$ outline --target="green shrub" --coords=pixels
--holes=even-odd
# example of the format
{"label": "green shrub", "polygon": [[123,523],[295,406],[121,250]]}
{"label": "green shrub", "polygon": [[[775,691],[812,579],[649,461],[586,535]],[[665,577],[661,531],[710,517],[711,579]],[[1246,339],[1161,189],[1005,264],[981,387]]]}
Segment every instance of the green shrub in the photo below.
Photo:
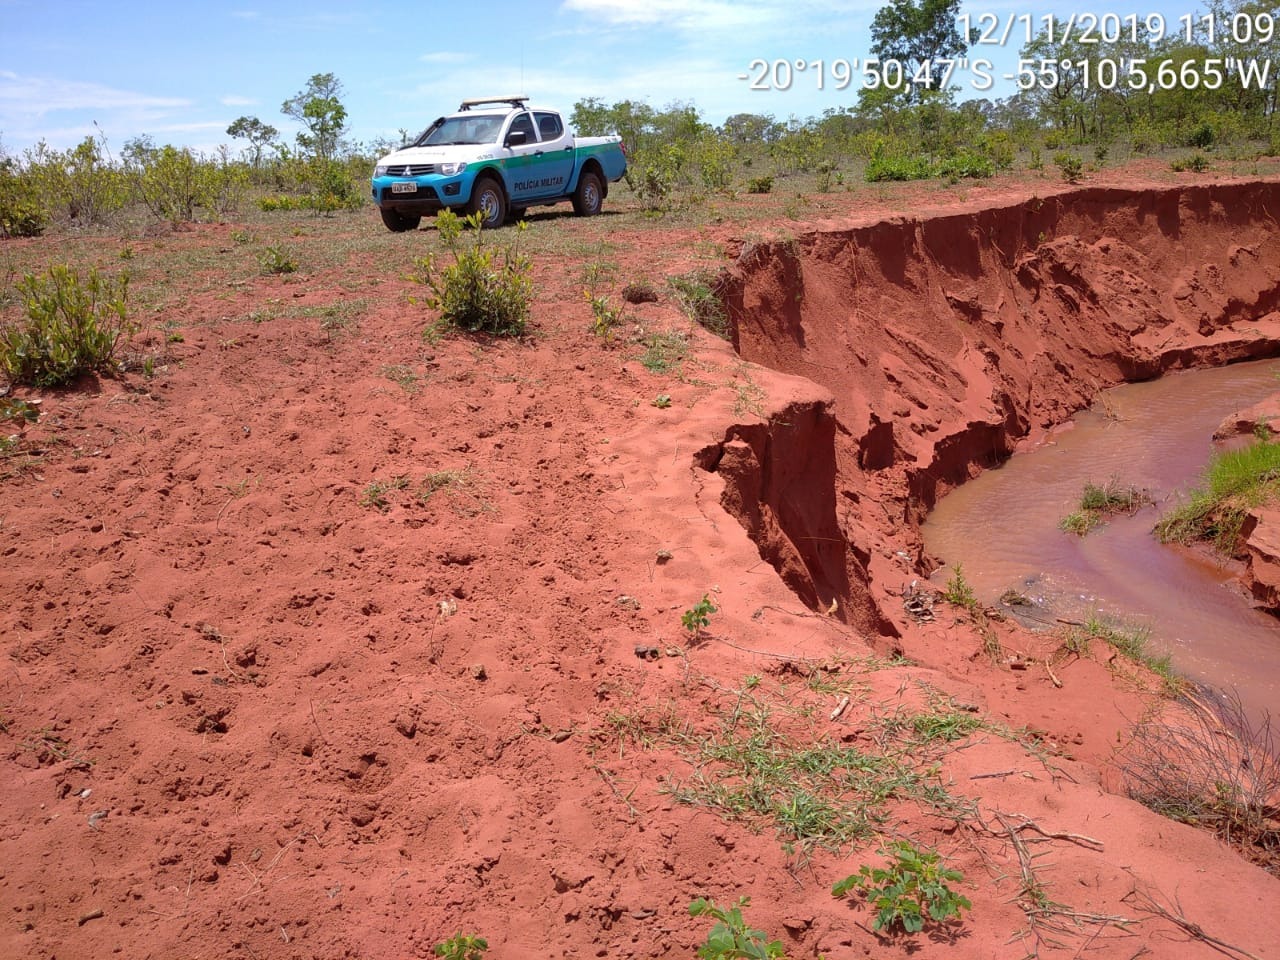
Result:
{"label": "green shrub", "polygon": [[9,158],[0,159],[0,237],[32,237],[40,235],[48,224],[48,214],[40,199],[38,191],[28,176]]}
{"label": "green shrub", "polygon": [[699,947],[697,956],[706,960],[786,960],[781,940],[768,941],[766,932],[747,927],[741,910],[749,905],[750,899],[742,896],[735,906],[726,909],[719,906],[713,901],[699,897],[690,904],[689,910],[691,917],[710,916],[716,921],[703,944]]}
{"label": "green shrub", "polygon": [[[442,321],[464,330],[506,336],[522,336],[526,326],[532,294],[531,263],[527,257],[519,253],[515,243],[506,244],[500,250],[484,247],[480,214],[462,219],[446,208],[437,215],[436,223],[442,242],[454,261],[438,271],[434,254],[417,261],[422,273],[414,278],[428,286],[433,294],[425,300],[429,307],[439,309]],[[461,238],[464,225],[471,227],[474,243],[464,244]],[[526,230],[527,223],[517,224],[517,233]]]}
{"label": "green shrub", "polygon": [[82,224],[103,224],[124,206],[129,198],[128,182],[123,171],[111,163],[105,152],[104,143],[90,136],[73,149],[65,151],[52,151],[42,142],[25,154],[27,171],[45,209]]}
{"label": "green shrub", "polygon": [[729,143],[713,134],[701,135],[694,146],[694,159],[703,185],[709,190],[724,191],[729,188],[731,181],[731,167],[734,151]]}
{"label": "green shrub", "polygon": [[911,156],[904,154],[890,154],[886,156],[875,156],[869,160],[864,175],[867,182],[902,181],[929,179],[934,175],[933,165],[928,158],[921,156]]}
{"label": "green shrub", "polygon": [[941,922],[960,917],[962,910],[971,909],[970,900],[950,889],[948,882],[963,881],[963,875],[958,871],[944,867],[936,851],[918,849],[908,841],[897,841],[879,852],[892,860],[887,868],[873,868],[864,864],[857,874],[851,875],[833,886],[831,894],[839,899],[855,888],[866,893],[877,913],[872,929],[879,931],[899,924],[908,934],[922,931],[926,921]]}
{"label": "green shrub", "polygon": [[135,181],[138,194],[145,206],[157,219],[177,223],[194,221],[196,208],[204,203],[202,177],[199,163],[189,149],[178,149],[171,146],[155,149],[144,143],[136,144],[129,161],[128,167]]}
{"label": "green shrub", "polygon": [[836,172],[836,165],[829,161],[823,161],[816,165],[817,180],[816,185],[818,193],[826,193],[830,191],[832,180]]}
{"label": "green shrub", "polygon": [[1190,132],[1186,139],[1186,145],[1200,149],[1207,149],[1215,143],[1216,135],[1213,125],[1207,121],[1203,121]]}
{"label": "green shrub", "polygon": [[964,576],[961,564],[957,563],[943,593],[943,599],[954,605],[961,606],[972,610],[979,607],[979,602],[973,589]]}
{"label": "green shrub", "polygon": [[682,625],[689,634],[694,637],[698,636],[703,628],[710,625],[710,615],[716,613],[718,608],[713,605],[708,595],[704,594],[703,598],[690,609],[684,612],[681,619]]}
{"label": "green shrub", "polygon": [[435,944],[433,951],[434,955],[449,960],[482,960],[483,954],[488,948],[487,941],[482,936],[459,933],[445,941]]}
{"label": "green shrub", "polygon": [[936,165],[936,175],[949,180],[990,178],[995,174],[995,163],[991,158],[969,151],[959,151],[952,155],[944,158]]}
{"label": "green shrub", "polygon": [[995,169],[1004,170],[1010,169],[1013,165],[1015,157],[1015,147],[1012,136],[1006,131],[993,131],[984,135],[980,140],[979,144],[982,154],[991,161]]}
{"label": "green shrub", "polygon": [[1068,183],[1079,183],[1083,169],[1083,161],[1078,157],[1065,152],[1061,152],[1054,156],[1054,163],[1059,167],[1063,180]]}
{"label": "green shrub", "polygon": [[612,341],[615,328],[622,323],[622,308],[611,305],[607,296],[592,294],[589,290],[583,289],[584,296],[591,306],[593,317],[593,333],[606,342]]}
{"label": "green shrub", "polygon": [[25,322],[9,322],[0,327],[0,367],[12,382],[44,387],[63,386],[83,374],[96,371],[111,372],[115,366],[115,350],[120,339],[137,329],[129,320],[126,308],[128,277],[124,272],[115,278],[102,278],[94,268],[85,279],[66,265],[54,265],[45,277],[27,273],[17,285],[27,314]]}
{"label": "green shrub", "polygon": [[297,272],[298,264],[282,247],[273,245],[265,248],[258,256],[260,266],[263,273],[276,275]]}
{"label": "green shrub", "polygon": [[747,192],[751,194],[767,194],[771,192],[774,181],[773,177],[767,175],[748,179],[747,184]]}
{"label": "green shrub", "polygon": [[1208,157],[1198,151],[1190,157],[1179,158],[1170,162],[1171,171],[1180,172],[1191,171],[1199,173],[1204,171],[1211,165]]}
{"label": "green shrub", "polygon": [[723,302],[717,290],[720,281],[716,274],[711,271],[703,269],[693,271],[687,274],[669,277],[668,281],[688,316],[709,331],[722,338],[727,338],[729,333],[729,323]]}

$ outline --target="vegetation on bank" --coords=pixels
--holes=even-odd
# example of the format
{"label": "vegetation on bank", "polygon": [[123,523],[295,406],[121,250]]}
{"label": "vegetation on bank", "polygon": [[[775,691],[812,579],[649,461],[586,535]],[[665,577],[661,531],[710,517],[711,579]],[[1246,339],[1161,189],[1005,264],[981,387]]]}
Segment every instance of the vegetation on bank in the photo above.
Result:
{"label": "vegetation on bank", "polygon": [[[738,192],[806,194],[858,189],[855,184],[931,178],[953,183],[1015,169],[1046,173],[1046,157],[1064,181],[1074,182],[1117,161],[1166,152],[1172,169],[1199,172],[1224,164],[1280,155],[1280,132],[1275,107],[1277,77],[1245,76],[1241,62],[1280,61],[1280,30],[1263,34],[1256,5],[1246,0],[1218,0],[1211,6],[1219,24],[1250,23],[1249,43],[1238,43],[1239,28],[1187,35],[1170,24],[1162,33],[1137,24],[1109,52],[1116,76],[1084,75],[1096,59],[1079,39],[1037,34],[1019,52],[1026,61],[1053,65],[1021,77],[1023,88],[1003,98],[959,100],[961,70],[946,85],[923,65],[970,54],[978,31],[962,36],[956,27],[960,3],[900,0],[880,10],[872,24],[872,55],[889,69],[846,78],[847,102],[808,119],[739,112],[718,125],[706,122],[692,100],[655,107],[643,101],[585,97],[572,106],[571,124],[579,135],[619,134],[628,147],[627,186],[648,213],[665,216]],[[228,217],[250,202],[265,211],[311,210],[320,213],[365,204],[365,182],[376,159],[413,138],[410,128],[363,144],[350,141],[342,83],[333,73],[320,73],[281,105],[280,113],[300,127],[291,143],[260,117],[240,116],[225,131],[241,149],[223,148],[211,156],[138,136],[114,150],[103,130],[62,151],[42,142],[13,156],[0,149],[0,236],[35,236],[46,229],[108,225],[133,215],[169,223]]]}
{"label": "vegetation on bank", "polygon": [[1123,485],[1116,476],[1100,485],[1091,481],[1086,482],[1077,508],[1059,522],[1059,529],[1082,536],[1103,523],[1109,517],[1122,514],[1131,515],[1152,501],[1148,492],[1133,485]]}
{"label": "vegetation on bank", "polygon": [[1185,503],[1166,514],[1154,527],[1162,543],[1208,541],[1221,553],[1232,555],[1239,550],[1242,527],[1250,509],[1275,499],[1280,495],[1280,441],[1259,439],[1245,448],[1215,454],[1205,469],[1202,484],[1191,491]]}

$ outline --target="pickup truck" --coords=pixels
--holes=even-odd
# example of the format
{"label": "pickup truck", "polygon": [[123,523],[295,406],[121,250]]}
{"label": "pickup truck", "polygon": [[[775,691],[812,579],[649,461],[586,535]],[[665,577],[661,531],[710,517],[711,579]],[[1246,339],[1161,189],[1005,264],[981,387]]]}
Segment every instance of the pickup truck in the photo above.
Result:
{"label": "pickup truck", "polygon": [[526,96],[464,100],[457,112],[437,119],[414,142],[378,160],[371,181],[372,197],[388,230],[399,232],[417,229],[424,214],[433,214],[444,208],[459,208],[469,215],[479,213],[485,229],[501,226],[508,216],[520,217],[528,207],[571,201],[577,215],[588,216],[599,213],[610,183],[621,179],[626,171],[625,149],[619,136],[582,138],[571,135],[558,112],[528,105]]}

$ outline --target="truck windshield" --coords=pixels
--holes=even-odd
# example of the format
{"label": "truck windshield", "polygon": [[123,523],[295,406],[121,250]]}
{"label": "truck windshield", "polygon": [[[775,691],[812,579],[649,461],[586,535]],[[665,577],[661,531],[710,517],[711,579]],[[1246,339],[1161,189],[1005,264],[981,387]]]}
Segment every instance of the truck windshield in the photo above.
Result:
{"label": "truck windshield", "polygon": [[414,144],[414,146],[435,146],[455,144],[488,144],[496,142],[504,119],[499,116],[455,116],[442,119],[425,131]]}

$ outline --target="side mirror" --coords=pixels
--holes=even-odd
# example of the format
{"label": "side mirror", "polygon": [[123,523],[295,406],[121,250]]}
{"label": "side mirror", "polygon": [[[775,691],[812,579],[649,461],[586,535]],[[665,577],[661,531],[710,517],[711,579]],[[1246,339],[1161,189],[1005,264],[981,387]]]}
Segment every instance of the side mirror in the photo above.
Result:
{"label": "side mirror", "polygon": [[509,132],[506,138],[505,146],[509,147],[525,145],[528,140],[528,135],[526,131],[521,130]]}

